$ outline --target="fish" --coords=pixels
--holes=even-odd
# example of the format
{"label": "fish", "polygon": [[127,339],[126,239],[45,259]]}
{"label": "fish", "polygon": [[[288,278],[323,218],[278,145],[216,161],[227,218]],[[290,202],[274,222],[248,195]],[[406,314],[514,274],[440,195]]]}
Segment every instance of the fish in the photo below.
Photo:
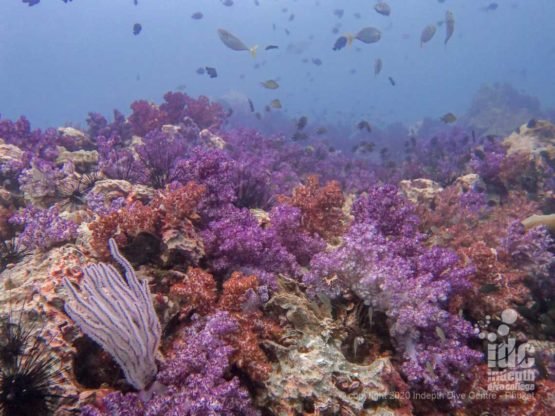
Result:
{"label": "fish", "polygon": [[322,64],[322,60],[318,58],[312,58],[312,63],[317,66],[323,65]]}
{"label": "fish", "polygon": [[231,0],[221,0],[221,3],[225,6],[229,7],[233,6],[234,2]]}
{"label": "fish", "polygon": [[447,340],[445,333],[441,327],[437,326],[436,325],[435,330],[436,334],[441,341],[444,342]]}
{"label": "fish", "polygon": [[434,24],[430,24],[424,28],[421,34],[420,40],[421,42],[421,47],[426,43],[430,41],[434,36],[436,32],[436,27]]}
{"label": "fish", "polygon": [[268,50],[276,49],[280,48],[276,45],[269,45],[265,47],[265,50]]}
{"label": "fish", "polygon": [[357,124],[357,128],[360,130],[366,129],[369,134],[372,130],[371,125],[366,121],[364,119]]}
{"label": "fish", "polygon": [[327,133],[327,129],[325,127],[321,127],[317,129],[316,132],[317,135],[322,135],[326,133]]}
{"label": "fish", "polygon": [[255,112],[255,117],[259,120],[263,119],[262,118],[261,114],[258,112],[256,114]]}
{"label": "fish", "polygon": [[342,18],[344,14],[344,10],[342,9],[335,9],[333,13],[336,17],[341,18]]}
{"label": "fish", "polygon": [[275,89],[279,88],[279,84],[276,81],[272,80],[266,80],[268,81],[261,82],[261,84],[264,88],[271,89]]}
{"label": "fish", "polygon": [[483,11],[493,11],[497,9],[499,5],[495,2],[493,2],[482,8]]}
{"label": "fish", "polygon": [[357,12],[356,11],[353,15],[356,19],[360,19],[361,18],[361,14]]}
{"label": "fish", "polygon": [[138,4],[138,0],[134,0],[134,5],[137,6]]}
{"label": "fish", "polygon": [[290,35],[290,31],[286,28],[285,27],[284,32],[287,33],[285,34],[289,36]]}
{"label": "fish", "polygon": [[200,75],[204,75],[205,73],[205,69],[201,67],[199,67],[195,72]]}
{"label": "fish", "polygon": [[234,51],[249,51],[254,58],[256,55],[257,46],[256,45],[250,48],[248,47],[238,38],[225,29],[218,29],[218,35],[223,44]]}
{"label": "fish", "polygon": [[251,99],[249,98],[248,97],[248,102],[250,111],[253,112],[255,111],[255,108],[253,103]]}
{"label": "fish", "polygon": [[186,84],[179,84],[176,88],[176,90],[181,91],[182,91],[186,89]]}
{"label": "fish", "polygon": [[394,86],[396,85],[396,81],[390,76],[389,75],[388,79],[391,85]]}
{"label": "fish", "polygon": [[385,16],[389,16],[391,12],[391,8],[388,3],[384,2],[385,1],[380,1],[374,6],[374,10],[378,13]]}
{"label": "fish", "polygon": [[348,40],[346,36],[340,36],[336,41],[333,47],[334,52],[335,51],[343,49],[347,44],[348,42]]}
{"label": "fish", "polygon": [[373,152],[375,145],[374,143],[365,141],[363,141],[356,145],[352,148],[352,152],[355,153],[365,154]]}
{"label": "fish", "polygon": [[374,67],[374,75],[376,76],[381,72],[383,65],[382,59],[378,58],[375,60]]}
{"label": "fish", "polygon": [[300,117],[296,125],[297,129],[300,130],[304,129],[306,126],[308,122],[308,118],[305,116],[301,116],[303,117]]}
{"label": "fish", "polygon": [[336,26],[337,27],[332,28],[332,33],[335,34],[339,33],[339,30],[340,28]]}
{"label": "fish", "polygon": [[292,13],[289,17],[288,21],[293,21],[295,19],[295,15],[293,14]]}
{"label": "fish", "polygon": [[444,42],[444,44],[448,44],[447,43],[452,36],[454,32],[455,24],[454,16],[452,12],[450,11],[446,11],[445,17],[446,31],[446,36]]}
{"label": "fish", "polygon": [[300,131],[296,131],[293,135],[291,139],[294,141],[302,141],[308,139],[309,136],[305,133]]}
{"label": "fish", "polygon": [[212,67],[205,67],[206,71],[206,72],[210,77],[211,78],[216,78],[218,75],[216,69]]}
{"label": "fish", "polygon": [[196,12],[191,15],[191,18],[195,20],[199,20],[203,18],[203,13],[201,12]]}
{"label": "fish", "polygon": [[378,42],[381,38],[381,32],[377,29],[373,27],[366,27],[362,29],[353,37],[356,39],[368,44]]}
{"label": "fish", "polygon": [[279,99],[275,99],[270,102],[270,106],[275,109],[281,109],[282,107],[282,105]]}
{"label": "fish", "polygon": [[440,117],[440,120],[446,124],[454,123],[457,119],[457,118],[453,113],[449,112]]}
{"label": "fish", "polygon": [[258,0],[254,0],[254,4],[257,6],[261,5],[260,4]]}
{"label": "fish", "polygon": [[140,34],[142,30],[142,25],[139,23],[135,23],[133,26],[133,33],[135,36]]}

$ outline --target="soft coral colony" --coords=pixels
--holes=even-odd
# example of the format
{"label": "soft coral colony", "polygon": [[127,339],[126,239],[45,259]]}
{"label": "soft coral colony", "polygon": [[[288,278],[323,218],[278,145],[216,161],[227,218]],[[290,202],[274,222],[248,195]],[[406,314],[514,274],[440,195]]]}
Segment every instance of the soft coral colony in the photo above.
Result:
{"label": "soft coral colony", "polygon": [[[496,414],[554,414],[548,393],[554,386],[555,311],[553,293],[555,273],[551,216],[535,217],[533,228],[523,219],[554,209],[552,174],[555,163],[555,126],[539,121],[520,129],[519,137],[479,139],[454,130],[435,138],[409,141],[404,161],[360,159],[315,141],[303,146],[281,137],[266,137],[255,130],[227,128],[224,110],[204,97],[194,99],[182,93],[167,93],[161,106],[144,100],[133,102],[129,118],[115,110],[112,123],[98,113],[90,113],[86,132],[71,127],[33,131],[26,119],[0,121],[1,205],[2,307],[21,300],[29,311],[41,304],[33,316],[54,339],[45,346],[57,360],[64,378],[61,392],[47,406],[52,415],[72,411],[95,416],[136,415],[379,414],[447,414],[466,410]],[[474,399],[487,389],[486,345],[475,328],[495,324],[503,310],[515,311],[518,317],[512,329],[519,342],[535,344],[535,391],[515,397],[503,390],[494,401]],[[0,379],[0,413],[7,409]]]}

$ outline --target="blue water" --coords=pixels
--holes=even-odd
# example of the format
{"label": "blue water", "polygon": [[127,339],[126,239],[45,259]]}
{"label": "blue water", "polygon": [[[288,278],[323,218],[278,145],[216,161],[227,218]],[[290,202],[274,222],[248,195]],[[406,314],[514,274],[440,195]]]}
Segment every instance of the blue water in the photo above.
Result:
{"label": "blue water", "polygon": [[[159,101],[164,92],[185,84],[185,92],[193,96],[201,94],[243,105],[247,96],[260,108],[276,97],[282,101],[284,114],[293,117],[301,114],[347,124],[364,116],[379,126],[398,121],[409,125],[425,117],[436,118],[449,111],[463,114],[480,85],[506,81],[519,90],[539,98],[544,108],[555,107],[555,32],[551,29],[555,16],[555,3],[551,0],[501,0],[496,11],[482,11],[491,1],[471,0],[438,2],[434,0],[391,0],[391,17],[380,16],[373,9],[374,2],[367,0],[334,1],[328,0],[279,1],[261,0],[238,0],[229,8],[217,0],[140,0],[135,7],[132,0],[78,0],[65,4],[59,0],[45,0],[31,8],[17,0],[3,0],[0,4],[0,114],[11,119],[24,113],[38,127],[84,122],[88,111],[94,110],[106,114],[117,107],[126,113],[130,102],[139,97]],[[346,32],[353,33],[366,26],[374,26],[382,30],[382,41],[369,45],[355,41],[352,47],[334,53],[332,46],[338,36]],[[439,27],[435,37],[421,49],[419,35],[426,25],[443,20],[446,9],[454,13],[456,24],[454,37],[444,46],[445,26]],[[249,45],[260,44],[257,57],[227,49],[219,40],[215,30],[221,27],[231,31]],[[202,66],[214,66],[220,75],[214,79],[196,74],[195,70]],[[278,79],[281,87],[276,91],[264,90],[259,83],[267,79]],[[380,57],[385,66],[378,78],[373,75],[374,59]],[[144,29],[137,37],[132,34],[134,23],[140,23]],[[205,16],[200,20],[192,20],[191,15],[199,10]],[[344,16],[340,19],[333,14],[334,9],[344,9]],[[267,44],[279,45],[279,50],[263,51]],[[324,63],[317,67],[309,61],[318,57]],[[341,24],[338,34],[332,34],[332,27]],[[387,76],[395,78],[396,86],[390,86]]]}

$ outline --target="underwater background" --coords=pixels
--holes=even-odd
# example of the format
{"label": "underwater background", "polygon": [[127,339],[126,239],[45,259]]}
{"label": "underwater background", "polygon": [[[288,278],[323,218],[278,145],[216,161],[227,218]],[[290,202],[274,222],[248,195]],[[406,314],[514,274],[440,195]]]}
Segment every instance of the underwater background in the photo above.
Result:
{"label": "underwater background", "polygon": [[3,0],[0,5],[0,416],[333,415],[555,415],[555,81],[555,2],[548,0],[348,0]]}

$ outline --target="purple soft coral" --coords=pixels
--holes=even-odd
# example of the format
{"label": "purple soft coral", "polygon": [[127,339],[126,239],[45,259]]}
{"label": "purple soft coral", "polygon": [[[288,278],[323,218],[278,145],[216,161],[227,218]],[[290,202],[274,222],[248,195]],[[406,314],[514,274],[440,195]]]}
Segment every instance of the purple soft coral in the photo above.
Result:
{"label": "purple soft coral", "polygon": [[165,391],[142,403],[137,393],[123,394],[119,392],[111,393],[102,400],[101,408],[86,406],[82,411],[82,416],[113,416],[117,415],[136,416],[164,416],[168,415],[191,416],[255,416],[260,414],[253,406],[248,392],[240,383],[237,377],[229,378],[230,358],[234,350],[223,338],[237,332],[239,327],[236,321],[226,312],[219,312],[209,317],[206,322],[198,317],[193,317],[194,324],[181,334],[181,343],[174,349],[173,354],[162,367],[157,381],[168,387]]}

